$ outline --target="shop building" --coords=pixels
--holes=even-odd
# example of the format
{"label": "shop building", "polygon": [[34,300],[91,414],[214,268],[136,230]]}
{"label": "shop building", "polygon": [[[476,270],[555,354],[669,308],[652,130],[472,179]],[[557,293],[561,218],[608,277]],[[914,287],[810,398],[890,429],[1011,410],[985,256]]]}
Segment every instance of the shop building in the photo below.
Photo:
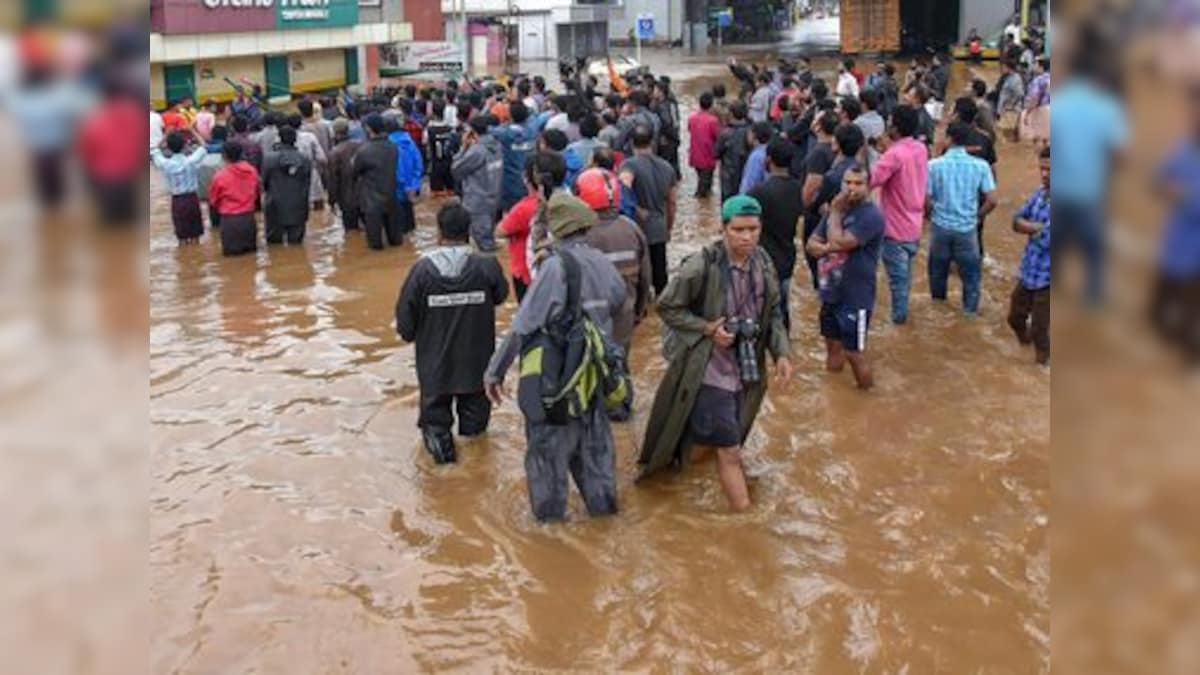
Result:
{"label": "shop building", "polygon": [[240,83],[245,79],[263,84],[269,97],[278,100],[300,93],[329,91],[344,86],[370,86],[377,78],[377,45],[420,39],[441,39],[441,13],[430,0],[151,0],[150,69],[150,99],[155,108],[165,107],[168,101],[188,95],[199,102],[210,98],[221,101],[231,100],[236,93],[227,80]]}
{"label": "shop building", "polygon": [[440,0],[445,23],[445,40],[462,41],[464,37],[463,20],[466,20],[466,53],[471,69],[477,72],[504,67],[507,62],[568,59],[576,57],[602,56],[607,53],[610,12],[618,3],[612,0]]}

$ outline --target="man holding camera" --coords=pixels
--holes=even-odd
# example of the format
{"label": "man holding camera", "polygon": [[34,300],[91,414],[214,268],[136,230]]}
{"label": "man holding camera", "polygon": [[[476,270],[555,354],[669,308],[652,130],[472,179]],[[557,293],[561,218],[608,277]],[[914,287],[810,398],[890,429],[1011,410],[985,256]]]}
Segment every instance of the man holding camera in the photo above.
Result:
{"label": "man holding camera", "polygon": [[639,480],[669,465],[680,467],[690,462],[690,445],[716,448],[719,478],[732,510],[741,512],[751,506],[741,460],[742,447],[766,393],[766,351],[771,350],[777,384],[785,384],[791,379],[790,345],[781,314],[779,280],[769,256],[759,247],[762,207],[756,199],[739,194],[727,200],[722,207],[723,238],[685,260],[658,301],[658,312],[668,331],[663,345],[670,366],[656,393],[639,463],[642,467]]}

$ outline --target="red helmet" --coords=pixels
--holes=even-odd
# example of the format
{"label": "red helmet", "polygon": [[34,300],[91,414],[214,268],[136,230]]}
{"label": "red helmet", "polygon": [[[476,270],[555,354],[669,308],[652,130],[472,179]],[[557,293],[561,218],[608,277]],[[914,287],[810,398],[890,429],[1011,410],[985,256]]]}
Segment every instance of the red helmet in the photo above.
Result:
{"label": "red helmet", "polygon": [[600,210],[619,207],[621,199],[621,184],[617,177],[610,171],[599,168],[592,168],[583,172],[577,177],[575,190],[579,198],[594,210]]}

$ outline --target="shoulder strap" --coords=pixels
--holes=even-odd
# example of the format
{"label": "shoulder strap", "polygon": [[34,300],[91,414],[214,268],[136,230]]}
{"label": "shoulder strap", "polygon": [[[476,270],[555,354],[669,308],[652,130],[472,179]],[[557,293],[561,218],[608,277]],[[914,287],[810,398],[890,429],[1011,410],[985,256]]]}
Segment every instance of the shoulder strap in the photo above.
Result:
{"label": "shoulder strap", "polygon": [[580,299],[581,291],[581,272],[580,265],[575,256],[563,247],[556,252],[563,266],[566,279],[567,293],[567,298],[564,310],[573,318],[579,317],[582,313],[582,304]]}

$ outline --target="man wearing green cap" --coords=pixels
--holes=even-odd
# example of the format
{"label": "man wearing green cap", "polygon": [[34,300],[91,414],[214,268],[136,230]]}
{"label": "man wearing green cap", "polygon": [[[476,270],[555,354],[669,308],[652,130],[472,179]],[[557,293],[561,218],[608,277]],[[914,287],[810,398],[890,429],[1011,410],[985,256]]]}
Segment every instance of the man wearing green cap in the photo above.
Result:
{"label": "man wearing green cap", "polygon": [[[502,401],[504,375],[525,345],[545,335],[566,313],[581,310],[611,339],[613,322],[625,304],[626,284],[611,261],[587,243],[587,232],[597,221],[597,215],[587,204],[567,192],[556,192],[545,205],[546,215],[554,242],[549,256],[542,263],[512,321],[510,329],[493,356],[485,372],[484,383],[488,397],[496,406]],[[568,493],[568,473],[573,479],[591,516],[615,514],[617,510],[615,452],[609,422],[603,407],[595,400],[581,416],[553,421],[528,405],[522,390],[521,409],[526,418],[527,453],[525,459],[528,487],[533,515],[541,522],[565,519]],[[569,307],[567,263],[564,254],[579,268],[577,306]],[[523,384],[527,372],[542,365],[524,357],[521,366]]]}
{"label": "man wearing green cap", "polygon": [[640,457],[640,480],[668,466],[681,467],[691,462],[690,446],[716,448],[720,481],[731,508],[739,512],[751,506],[740,454],[766,392],[766,353],[769,349],[774,360],[776,382],[785,384],[791,379],[790,344],[781,313],[778,277],[768,254],[759,247],[762,207],[756,199],[740,194],[725,201],[722,210],[722,240],[685,259],[658,302],[658,312],[668,331],[663,348],[670,365],[657,390]]}

